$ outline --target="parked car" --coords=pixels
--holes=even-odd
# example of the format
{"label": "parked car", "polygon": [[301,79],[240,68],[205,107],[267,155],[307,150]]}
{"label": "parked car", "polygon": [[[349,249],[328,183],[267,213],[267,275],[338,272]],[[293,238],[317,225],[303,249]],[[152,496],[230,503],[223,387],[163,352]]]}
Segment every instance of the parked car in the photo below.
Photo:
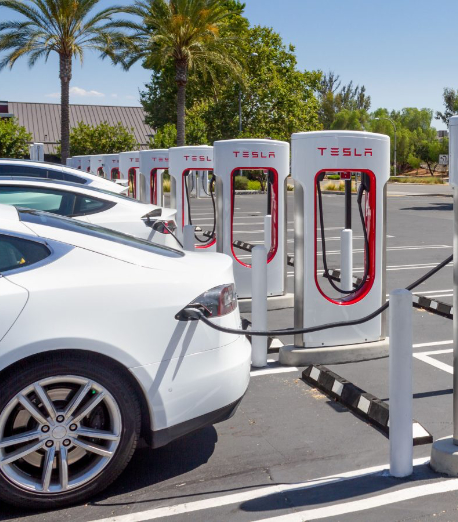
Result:
{"label": "parked car", "polygon": [[200,254],[175,250],[90,224],[39,211],[0,204],[0,455],[0,500],[29,508],[54,508],[85,500],[106,487],[121,473],[129,461],[141,436],[153,447],[158,447],[199,428],[225,420],[233,414],[248,387],[251,350],[247,337],[221,333],[200,322],[180,322],[175,317],[188,303],[203,302],[216,323],[233,328],[241,328],[230,257],[215,253]]}
{"label": "parked car", "polygon": [[79,184],[99,188],[116,193],[127,193],[128,187],[125,185],[117,183],[83,171],[58,164],[27,160],[5,159],[0,158],[0,177],[14,178],[18,176],[23,176],[68,181]]}
{"label": "parked car", "polygon": [[173,233],[175,229],[176,210],[139,202],[128,197],[90,186],[75,183],[45,179],[17,177],[12,179],[0,178],[0,204],[10,204],[16,206],[42,210],[69,217],[76,217],[81,220],[100,225],[164,245],[175,247],[180,247]]}

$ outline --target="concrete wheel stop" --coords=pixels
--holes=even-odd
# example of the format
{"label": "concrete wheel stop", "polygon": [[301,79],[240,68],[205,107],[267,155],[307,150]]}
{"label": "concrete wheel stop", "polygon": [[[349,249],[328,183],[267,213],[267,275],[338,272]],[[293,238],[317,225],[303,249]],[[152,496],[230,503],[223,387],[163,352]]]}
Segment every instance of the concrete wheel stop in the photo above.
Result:
{"label": "concrete wheel stop", "polygon": [[291,345],[286,345],[280,348],[279,353],[279,362],[284,365],[291,366],[305,366],[313,364],[336,364],[352,362],[358,362],[380,358],[389,356],[389,338],[380,341],[347,345],[336,346],[306,347]]}
{"label": "concrete wheel stop", "polygon": [[431,455],[430,465],[434,471],[452,476],[458,477],[458,446],[453,443],[453,437],[450,436],[445,438],[439,439],[433,443]]}

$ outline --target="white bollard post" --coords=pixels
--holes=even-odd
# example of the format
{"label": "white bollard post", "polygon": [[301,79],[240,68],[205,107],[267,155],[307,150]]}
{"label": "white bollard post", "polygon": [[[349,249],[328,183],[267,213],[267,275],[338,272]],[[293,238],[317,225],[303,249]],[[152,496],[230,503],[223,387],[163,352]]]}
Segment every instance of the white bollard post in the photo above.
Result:
{"label": "white bollard post", "polygon": [[266,249],[266,252],[270,252],[269,251],[271,247],[271,232],[272,216],[267,214],[264,218],[264,245]]}
{"label": "white bollard post", "polygon": [[183,231],[183,249],[189,251],[194,251],[195,249],[195,237],[194,226],[192,225],[185,225]]}
{"label": "white bollard post", "polygon": [[[267,330],[267,251],[265,247],[260,244],[252,248],[252,330]],[[252,348],[252,367],[263,367],[267,366],[267,337],[252,336],[251,340]]]}
{"label": "white bollard post", "polygon": [[397,289],[390,293],[389,304],[389,333],[390,337],[389,358],[389,428],[390,450],[390,474],[395,477],[405,477],[411,475],[413,470],[413,454],[412,373],[412,293],[405,289]]}
{"label": "white bollard post", "polygon": [[341,286],[342,290],[351,291],[353,290],[353,280],[352,282],[353,271],[352,230],[350,229],[344,229],[341,233],[341,264],[340,262],[341,270]]}

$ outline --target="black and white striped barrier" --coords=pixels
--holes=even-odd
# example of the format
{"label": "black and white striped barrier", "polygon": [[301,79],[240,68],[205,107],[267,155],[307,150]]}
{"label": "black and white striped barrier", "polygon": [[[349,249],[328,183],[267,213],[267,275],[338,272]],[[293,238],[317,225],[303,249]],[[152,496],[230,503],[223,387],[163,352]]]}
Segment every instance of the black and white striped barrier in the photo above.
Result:
{"label": "black and white striped barrier", "polygon": [[[387,436],[389,435],[389,406],[384,402],[373,395],[365,391],[321,365],[310,365],[303,371],[302,376],[303,380],[309,384],[319,389],[329,396],[342,404],[362,418],[372,424],[376,426]],[[413,423],[413,446],[432,443],[433,437],[421,424],[414,420]]]}
{"label": "black and white striped barrier", "polygon": [[[413,306],[416,308],[423,309],[433,314],[441,316],[448,319],[453,319],[453,306],[437,300],[432,299],[427,297],[413,294]],[[336,281],[340,281],[340,270],[330,270],[329,274],[332,279]],[[353,277],[353,284],[356,288],[362,281],[359,277]]]}

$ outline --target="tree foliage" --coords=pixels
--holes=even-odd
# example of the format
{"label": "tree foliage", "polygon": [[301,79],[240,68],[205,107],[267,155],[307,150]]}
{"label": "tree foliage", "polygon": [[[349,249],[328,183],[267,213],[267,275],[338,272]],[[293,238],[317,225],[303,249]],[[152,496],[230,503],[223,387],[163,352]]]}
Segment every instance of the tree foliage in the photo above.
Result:
{"label": "tree foliage", "polygon": [[79,155],[102,154],[114,153],[139,149],[133,132],[133,128],[127,130],[120,122],[116,125],[112,126],[105,122],[103,122],[96,126],[91,126],[80,121],[70,132],[70,152],[71,156]]}
{"label": "tree foliage", "polygon": [[449,121],[450,117],[458,114],[458,91],[451,88],[444,88],[443,93],[443,100],[445,108],[444,112],[436,111],[436,119],[441,120],[448,126]]}
{"label": "tree foliage", "polygon": [[28,63],[31,68],[41,58],[47,61],[52,52],[59,56],[60,69],[59,76],[61,84],[61,128],[62,160],[64,164],[69,152],[69,86],[72,75],[72,58],[79,58],[82,64],[85,49],[97,50],[103,57],[112,55],[113,47],[112,42],[116,39],[120,39],[122,35],[120,22],[115,26],[111,25],[111,16],[122,11],[121,7],[110,7],[96,13],[92,12],[99,0],[80,0],[76,1],[62,0],[0,0],[0,7],[9,8],[23,17],[20,21],[4,19],[0,24],[0,52],[5,52],[0,61],[0,70],[7,66],[12,67],[19,58],[28,57]]}
{"label": "tree foliage", "polygon": [[0,157],[7,158],[24,158],[29,156],[29,150],[28,143],[32,141],[32,135],[26,131],[26,128],[20,125],[15,118],[2,118],[0,121]]}
{"label": "tree foliage", "polygon": [[[319,83],[320,72],[299,72],[293,46],[286,46],[279,34],[268,28],[256,26],[252,28],[246,27],[243,37],[240,42],[240,61],[245,60],[245,76],[243,84],[228,79],[224,84],[217,86],[197,74],[191,76],[188,85],[190,94],[187,98],[187,122],[193,124],[186,130],[186,140],[188,144],[211,143],[216,140],[238,137],[256,137],[288,140],[293,132],[319,129],[317,116],[318,108],[318,101],[315,95]],[[142,94],[142,103],[148,115],[146,121],[153,127],[160,127],[172,122],[170,110],[163,109],[172,105],[174,94],[172,84],[173,77],[170,70],[164,68],[160,73],[154,74],[151,82]],[[239,133],[239,110],[238,103],[240,92],[242,96],[242,134]]]}
{"label": "tree foliage", "polygon": [[[320,105],[319,108],[319,121],[325,130],[330,129],[353,128],[359,131],[358,126],[364,127],[364,123],[371,104],[370,96],[367,95],[365,87],[358,85],[354,86],[352,81],[341,87],[340,76],[331,71],[326,74],[322,74],[318,89]],[[345,124],[354,125],[357,127],[340,127]]]}

